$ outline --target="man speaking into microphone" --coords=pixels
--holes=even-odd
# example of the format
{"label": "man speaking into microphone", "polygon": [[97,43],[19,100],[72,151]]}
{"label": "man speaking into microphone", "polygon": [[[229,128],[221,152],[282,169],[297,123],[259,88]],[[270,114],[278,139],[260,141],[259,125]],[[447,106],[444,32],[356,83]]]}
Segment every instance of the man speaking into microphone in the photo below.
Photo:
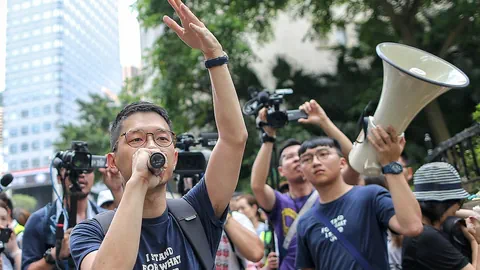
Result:
{"label": "man speaking into microphone", "polygon": [[[171,178],[178,158],[178,153],[175,149],[175,138],[168,115],[164,109],[154,104],[146,102],[138,102],[126,106],[117,116],[111,127],[111,138],[112,152],[107,155],[108,166],[119,170],[126,182],[122,199],[106,233],[97,219],[82,222],[75,227],[70,238],[72,255],[78,269],[201,269],[200,261],[178,224],[167,210],[166,185]],[[201,50],[205,58],[205,65],[209,72],[211,80],[214,112],[219,136],[217,143],[211,154],[204,178],[183,197],[195,210],[202,225],[210,248],[209,252],[213,260],[221,236],[223,223],[227,213],[226,209],[237,184],[242,159],[247,137],[247,132],[241,112],[239,101],[227,66],[228,58],[216,38],[194,14],[179,0],[169,0],[170,4],[179,16],[182,26],[165,15],[164,22],[191,48]],[[156,168],[159,156],[160,152],[166,163],[160,168]]]}

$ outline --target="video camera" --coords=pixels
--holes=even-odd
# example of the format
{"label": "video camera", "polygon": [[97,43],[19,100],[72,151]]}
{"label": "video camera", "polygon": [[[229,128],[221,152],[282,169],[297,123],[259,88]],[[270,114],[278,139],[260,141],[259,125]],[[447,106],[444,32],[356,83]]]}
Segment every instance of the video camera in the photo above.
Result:
{"label": "video camera", "polygon": [[190,151],[190,147],[200,145],[204,147],[210,148],[216,145],[218,138],[218,133],[200,133],[199,138],[195,139],[194,135],[189,133],[185,133],[178,136],[177,139],[176,147],[181,150],[178,154],[178,160],[175,168],[174,173],[178,175],[177,190],[183,195],[199,182],[201,175],[205,172],[208,160],[208,157],[202,152]]}
{"label": "video camera", "polygon": [[267,115],[267,121],[266,125],[270,126],[274,128],[281,128],[285,126],[288,122],[292,121],[296,121],[299,119],[309,117],[306,113],[300,110],[280,110],[280,106],[284,100],[284,96],[289,94],[293,94],[293,89],[279,89],[275,90],[273,94],[266,90],[259,92],[254,88],[249,88],[251,99],[244,104],[243,109],[243,113],[246,115],[257,115],[260,110],[265,107],[268,108]]}
{"label": "video camera", "polygon": [[57,169],[64,168],[68,171],[73,171],[79,174],[86,172],[91,172],[95,169],[102,168],[106,168],[106,157],[102,156],[92,155],[89,151],[87,142],[79,141],[72,141],[71,149],[65,151],[61,151],[56,154],[53,162],[53,166]]}

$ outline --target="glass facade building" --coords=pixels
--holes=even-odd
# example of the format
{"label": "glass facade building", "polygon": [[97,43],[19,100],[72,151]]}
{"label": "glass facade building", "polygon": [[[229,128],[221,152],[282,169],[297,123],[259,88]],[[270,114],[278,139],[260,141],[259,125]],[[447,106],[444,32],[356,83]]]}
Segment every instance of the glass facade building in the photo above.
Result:
{"label": "glass facade building", "polygon": [[122,84],[119,47],[118,10],[118,0],[7,0],[7,33],[5,90],[3,94],[4,116],[3,134],[5,162],[7,162],[9,171],[21,171],[48,167],[54,151],[53,144],[59,137],[59,126],[76,120],[78,116],[77,99],[87,100],[89,93],[100,93],[106,89],[115,93],[119,92]]}

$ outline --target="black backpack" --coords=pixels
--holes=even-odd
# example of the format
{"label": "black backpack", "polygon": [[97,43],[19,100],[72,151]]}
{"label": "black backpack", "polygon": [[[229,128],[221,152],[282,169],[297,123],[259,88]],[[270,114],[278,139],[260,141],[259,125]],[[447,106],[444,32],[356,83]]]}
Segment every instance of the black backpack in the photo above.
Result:
{"label": "black backpack", "polygon": [[[195,254],[199,260],[203,268],[209,270],[214,268],[214,257],[211,253],[207,238],[202,224],[199,218],[197,218],[197,212],[185,199],[181,198],[179,199],[167,199],[167,206],[169,213],[173,216],[173,220],[178,224],[181,229],[182,234],[189,242],[193,248]],[[106,234],[113,219],[115,211],[111,210],[106,212],[101,213],[93,218],[98,221],[105,235]]]}

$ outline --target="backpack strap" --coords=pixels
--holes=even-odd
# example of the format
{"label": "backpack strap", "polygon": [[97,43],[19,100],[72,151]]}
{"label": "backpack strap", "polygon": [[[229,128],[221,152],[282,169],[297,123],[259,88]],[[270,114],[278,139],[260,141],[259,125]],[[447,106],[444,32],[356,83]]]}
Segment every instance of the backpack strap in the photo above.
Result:
{"label": "backpack strap", "polygon": [[204,269],[209,270],[214,268],[214,257],[211,253],[211,248],[204,229],[200,219],[199,219],[195,210],[185,199],[182,198],[178,199],[171,199],[167,200],[168,209],[181,229],[182,232],[192,246],[195,253]]}
{"label": "backpack strap", "polygon": [[[180,198],[181,199],[167,199],[168,212],[173,216],[173,220],[177,223],[181,230],[182,234],[188,240],[203,268],[207,270],[213,269],[214,265],[214,257],[211,253],[209,243],[202,224],[194,208],[184,199]],[[115,213],[114,209],[109,211],[103,212],[93,218],[98,221],[105,235],[106,234],[113,219]]]}

